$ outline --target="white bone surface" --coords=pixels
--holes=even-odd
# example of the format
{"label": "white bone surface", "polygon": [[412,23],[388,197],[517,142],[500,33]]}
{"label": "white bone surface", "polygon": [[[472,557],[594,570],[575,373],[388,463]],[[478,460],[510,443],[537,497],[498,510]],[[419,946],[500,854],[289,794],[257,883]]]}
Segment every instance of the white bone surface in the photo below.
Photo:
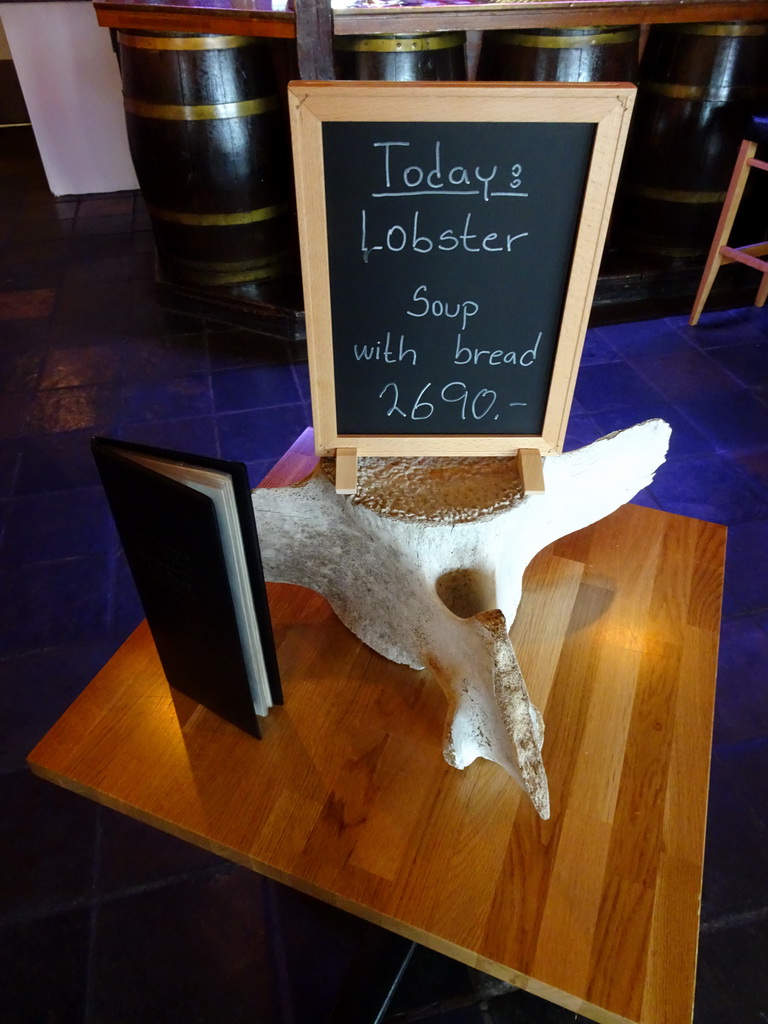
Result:
{"label": "white bone surface", "polygon": [[443,755],[455,767],[464,768],[480,756],[499,764],[526,790],[542,818],[550,816],[547,780],[541,753],[544,735],[542,716],[531,702],[508,632],[520,601],[524,569],[538,552],[557,539],[595,522],[616,510],[650,482],[667,454],[671,428],[661,420],[652,420],[608,436],[581,449],[544,459],[545,494],[521,495],[513,459],[361,459],[357,496],[337,495],[333,482],[333,460],[325,460],[304,480],[293,486],[253,491],[253,503],[266,579],[305,586],[323,594],[344,624],[381,656],[417,669],[431,668],[449,703]]}

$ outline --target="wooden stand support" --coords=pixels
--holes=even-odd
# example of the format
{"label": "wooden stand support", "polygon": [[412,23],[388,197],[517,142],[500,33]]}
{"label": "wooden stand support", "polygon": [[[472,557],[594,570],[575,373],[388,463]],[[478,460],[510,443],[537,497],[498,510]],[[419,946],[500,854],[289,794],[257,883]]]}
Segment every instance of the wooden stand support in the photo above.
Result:
{"label": "wooden stand support", "polygon": [[353,448],[339,448],[336,452],[336,493],[341,494],[355,494],[357,490],[357,450]]}
{"label": "wooden stand support", "polygon": [[524,494],[544,494],[545,488],[541,452],[537,449],[520,449],[517,454],[518,469]]}

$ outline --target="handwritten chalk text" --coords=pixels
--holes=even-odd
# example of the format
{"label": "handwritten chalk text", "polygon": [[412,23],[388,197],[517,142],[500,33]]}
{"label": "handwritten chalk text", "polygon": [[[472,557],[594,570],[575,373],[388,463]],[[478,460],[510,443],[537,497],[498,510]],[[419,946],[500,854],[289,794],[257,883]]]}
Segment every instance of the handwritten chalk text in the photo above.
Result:
{"label": "handwritten chalk text", "polygon": [[422,233],[419,211],[414,213],[412,225],[407,228],[399,224],[394,224],[377,236],[378,245],[369,240],[367,211],[363,208],[361,220],[361,251],[367,264],[371,254],[377,251],[387,251],[397,253],[407,250],[417,253],[426,254],[436,250],[447,252],[460,249],[468,253],[507,253],[511,251],[514,243],[527,236],[528,232],[508,233],[488,232],[482,236],[471,230],[473,214],[467,213],[462,228],[448,227],[441,231],[439,235]]}
{"label": "handwritten chalk text", "polygon": [[[473,394],[463,381],[452,381],[444,386],[439,392],[431,392],[433,385],[430,381],[422,388],[411,406],[410,401],[404,401],[405,409],[401,407],[401,398],[400,389],[395,382],[389,382],[381,390],[378,397],[382,399],[386,396],[389,405],[385,414],[390,417],[396,414],[403,418],[415,421],[429,419],[434,413],[436,408],[434,403],[439,401],[455,407],[454,411],[458,413],[461,420],[481,420],[493,411],[499,397],[498,391],[481,387]],[[499,406],[523,407],[528,403],[516,401],[505,402],[503,398]],[[493,420],[499,420],[500,412],[496,411],[493,416]]]}
{"label": "handwritten chalk text", "polygon": [[393,141],[373,143],[374,147],[382,149],[384,190],[371,193],[374,198],[420,195],[458,195],[481,196],[485,202],[498,197],[526,197],[528,193],[520,192],[522,167],[518,162],[505,171],[495,164],[484,168],[456,164],[444,171],[441,140],[435,141],[433,161],[430,166],[423,166],[419,163],[403,166],[405,160],[410,158],[410,154],[404,151],[411,148],[411,142]]}
{"label": "handwritten chalk text", "polygon": [[525,367],[530,366],[536,359],[543,332],[539,332],[535,343],[532,348],[526,350],[519,357],[516,350],[486,350],[477,348],[471,349],[462,345],[462,334],[458,333],[454,361],[455,365],[472,364],[477,365],[485,356],[490,366],[505,364],[519,365]]}
{"label": "handwritten chalk text", "polygon": [[472,300],[464,300],[452,306],[450,302],[437,299],[431,300],[427,298],[427,285],[421,285],[413,292],[412,303],[419,308],[412,310],[406,310],[406,315],[413,317],[422,317],[426,316],[455,318],[461,315],[462,319],[462,331],[466,329],[469,318],[476,315],[479,311],[479,304]]}
{"label": "handwritten chalk text", "polygon": [[393,352],[391,332],[387,332],[383,347],[381,340],[372,345],[354,344],[354,353],[356,361],[375,361],[379,360],[389,363],[401,362],[412,357],[413,366],[417,361],[417,354],[414,349],[405,347],[405,339],[402,333],[399,339],[399,348]]}

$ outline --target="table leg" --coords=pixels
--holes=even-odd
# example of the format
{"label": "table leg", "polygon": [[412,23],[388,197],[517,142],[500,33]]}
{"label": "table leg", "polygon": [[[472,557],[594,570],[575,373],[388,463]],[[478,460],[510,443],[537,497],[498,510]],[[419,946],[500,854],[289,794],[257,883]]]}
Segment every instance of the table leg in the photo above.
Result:
{"label": "table leg", "polygon": [[390,1002],[416,947],[416,943],[372,924],[349,968],[345,984],[328,1019],[326,1024],[381,1024]]}

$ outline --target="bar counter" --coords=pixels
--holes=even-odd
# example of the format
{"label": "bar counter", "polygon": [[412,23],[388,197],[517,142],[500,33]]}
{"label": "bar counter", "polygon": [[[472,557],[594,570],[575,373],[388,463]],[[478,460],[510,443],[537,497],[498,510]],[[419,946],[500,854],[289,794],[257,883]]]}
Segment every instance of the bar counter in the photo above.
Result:
{"label": "bar counter", "polygon": [[[767,20],[768,0],[526,0],[492,3],[475,0],[361,0],[351,5],[333,5],[333,31],[335,35],[461,30],[472,30],[619,24],[635,24]],[[183,32],[216,32],[291,38],[296,35],[295,0],[168,0],[95,0],[94,4],[100,25],[115,28],[153,29]],[[301,1],[310,14],[316,3]]]}
{"label": "bar counter", "polygon": [[[289,78],[427,81],[640,81],[639,97],[608,245],[616,255],[599,303],[632,303],[694,296],[701,270],[688,261],[706,256],[745,118],[763,109],[768,98],[768,0],[464,0],[93,0],[99,25],[116,31],[124,82],[140,51],[201,51],[183,58],[188,65],[208,60],[203,51],[242,48],[248,67],[274,66],[279,96]],[[180,312],[199,311],[203,287],[206,302],[225,303],[227,316],[248,315],[257,307],[290,308],[290,330],[299,330],[301,300],[295,242],[291,242],[291,269],[282,274],[291,296],[276,295],[281,279],[260,269],[250,285],[226,289],[221,274],[191,277],[185,269],[190,253],[166,248],[162,256],[164,301]],[[149,206],[171,210],[164,219],[188,221],[199,203],[205,214],[221,214],[216,196],[184,196],[171,187],[160,203],[152,175],[136,172]],[[200,77],[188,67],[184,73],[170,71],[163,98],[143,94],[154,74],[134,71],[142,102],[186,108],[176,95],[177,83]],[[274,162],[288,146],[250,146],[232,156],[236,162],[247,152],[275,176]],[[153,143],[151,164],[165,166],[183,147],[168,138],[176,130],[167,123],[163,140],[169,159],[157,162]],[[168,43],[166,36],[227,37],[215,44]],[[259,268],[273,251],[255,238],[252,245]],[[224,253],[199,259],[217,268],[233,261]],[[200,81],[223,81],[230,72],[201,73]],[[146,126],[129,112],[129,127],[140,136]],[[275,199],[241,207],[277,209]],[[243,182],[257,181],[260,172],[243,172]],[[261,61],[253,60],[257,44],[265,48]],[[150,46],[142,34],[164,37]],[[178,59],[159,56],[152,66]],[[142,151],[146,143],[139,137],[133,146]],[[292,206],[290,194],[279,201]]]}

